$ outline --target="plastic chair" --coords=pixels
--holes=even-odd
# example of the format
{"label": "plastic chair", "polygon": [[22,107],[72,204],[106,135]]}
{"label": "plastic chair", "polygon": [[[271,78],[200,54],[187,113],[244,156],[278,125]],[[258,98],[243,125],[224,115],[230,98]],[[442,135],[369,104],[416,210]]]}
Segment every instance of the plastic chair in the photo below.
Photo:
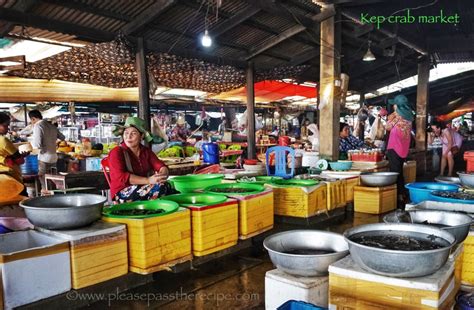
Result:
{"label": "plastic chair", "polygon": [[[284,178],[292,178],[295,173],[295,151],[291,147],[283,146],[275,146],[267,149],[266,155],[266,168],[268,176],[276,176]],[[270,172],[270,161],[269,157],[272,152],[275,153],[275,171],[273,175]],[[290,173],[287,172],[287,155],[291,156],[291,169]]]}
{"label": "plastic chair", "polygon": [[108,184],[110,189],[111,184],[109,172],[109,159],[110,158],[106,157],[101,160],[101,167]]}

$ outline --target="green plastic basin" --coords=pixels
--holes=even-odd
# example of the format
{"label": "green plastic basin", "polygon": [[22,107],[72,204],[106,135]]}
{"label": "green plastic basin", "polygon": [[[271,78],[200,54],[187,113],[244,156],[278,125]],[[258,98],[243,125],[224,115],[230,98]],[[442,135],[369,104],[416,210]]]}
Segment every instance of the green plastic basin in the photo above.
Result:
{"label": "green plastic basin", "polygon": [[217,194],[228,195],[245,195],[256,194],[264,191],[264,186],[262,185],[250,183],[225,183],[227,184],[222,184],[211,186],[205,189],[205,192]]}
{"label": "green plastic basin", "polygon": [[291,179],[287,179],[289,180],[276,180],[271,183],[276,185],[283,186],[290,186],[288,187],[302,186],[306,187],[313,186],[317,185],[319,182],[315,180],[292,179]]}
{"label": "green plastic basin", "polygon": [[173,201],[177,203],[182,207],[191,206],[205,206],[212,205],[224,202],[228,199],[225,195],[212,194],[208,193],[187,193],[183,194],[179,194],[166,196],[164,198],[167,200]]}
{"label": "green plastic basin", "polygon": [[268,184],[276,180],[280,180],[282,179],[281,177],[269,176],[259,176],[255,177],[256,181],[252,182],[253,181],[243,180],[237,180],[238,183],[257,184],[261,185]]}
{"label": "green plastic basin", "polygon": [[[143,201],[138,201],[116,205],[107,208],[103,208],[103,216],[111,218],[127,218],[140,219],[166,215],[174,212],[178,210],[179,206],[177,202],[166,200],[159,199],[155,200]],[[159,214],[143,215],[123,215],[111,214],[115,211],[122,210],[156,210],[160,209],[165,211]]]}
{"label": "green plastic basin", "polygon": [[173,185],[175,189],[181,193],[188,193],[203,189],[213,185],[216,185],[221,183],[224,176],[223,174],[197,174],[193,175],[178,176],[170,179],[169,180]]}

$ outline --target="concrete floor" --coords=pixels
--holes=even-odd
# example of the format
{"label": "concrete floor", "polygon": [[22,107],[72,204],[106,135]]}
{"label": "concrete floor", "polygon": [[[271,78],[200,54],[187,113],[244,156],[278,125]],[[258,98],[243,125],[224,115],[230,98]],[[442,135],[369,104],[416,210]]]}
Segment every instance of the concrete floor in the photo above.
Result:
{"label": "concrete floor", "polygon": [[[274,268],[267,254],[258,244],[256,246],[202,265],[195,269],[179,273],[161,272],[155,275],[152,283],[119,294],[112,292],[106,296],[99,297],[102,301],[94,303],[86,308],[91,309],[103,309],[111,307],[115,309],[177,309],[264,309],[265,302],[264,287],[265,272]],[[340,233],[353,226],[368,223],[376,223],[382,220],[380,216],[355,213],[349,211],[344,219],[335,224],[307,227],[284,225],[277,225],[277,230],[302,229],[316,229],[327,230]]]}

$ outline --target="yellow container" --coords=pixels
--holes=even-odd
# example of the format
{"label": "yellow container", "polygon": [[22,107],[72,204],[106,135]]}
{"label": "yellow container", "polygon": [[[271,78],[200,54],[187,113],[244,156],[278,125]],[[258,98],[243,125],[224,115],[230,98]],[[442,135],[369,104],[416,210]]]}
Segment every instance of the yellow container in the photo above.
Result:
{"label": "yellow container", "polygon": [[395,278],[387,277],[370,273],[362,270],[349,256],[333,264],[329,268],[329,309],[336,309],[450,309],[454,305],[457,292],[455,288],[454,267],[454,263],[448,260],[446,264],[434,274],[423,277],[411,278]]}
{"label": "yellow container", "polygon": [[314,186],[309,187],[291,186],[282,186],[272,185],[274,193],[274,211],[276,215],[306,218],[313,216],[322,212],[327,212],[327,185],[323,183]]}
{"label": "yellow container", "polygon": [[391,185],[384,187],[373,187],[355,186],[354,191],[354,211],[358,212],[374,214],[380,214],[396,209],[397,205],[397,185]]}
{"label": "yellow container", "polygon": [[191,234],[190,211],[181,207],[178,211],[167,215],[153,217],[142,219],[133,219],[113,218],[103,217],[103,221],[127,224],[129,259],[129,269],[133,272],[143,274],[147,274],[166,269],[172,266],[185,261],[191,260]]}
{"label": "yellow container", "polygon": [[238,201],[234,199],[229,199],[226,202],[209,206],[191,206],[187,207],[191,212],[192,234],[192,252],[194,256],[204,256],[230,247],[237,244],[238,236]]}
{"label": "yellow container", "polygon": [[354,187],[360,185],[360,177],[358,176],[355,177],[347,178],[345,179],[346,183],[346,192],[345,196],[346,200],[346,203],[349,203],[354,201]]}
{"label": "yellow container", "polygon": [[50,230],[39,228],[35,228],[43,233],[53,236],[60,239],[69,241],[70,250],[72,289],[79,289],[99,283],[127,274],[128,270],[127,239],[126,226],[118,224],[108,223],[98,221],[87,227],[73,230]]}
{"label": "yellow container", "polygon": [[408,161],[404,163],[403,170],[404,181],[406,184],[416,182],[416,172],[417,168],[416,161]]}
{"label": "yellow container", "polygon": [[239,210],[239,239],[244,240],[255,236],[273,228],[274,220],[274,197],[272,189],[266,189],[264,192],[253,195],[227,195],[230,197],[238,200]]}
{"label": "yellow container", "polygon": [[456,291],[460,289],[462,276],[463,259],[464,253],[464,245],[462,244],[457,244],[451,251],[449,258],[450,261],[454,262],[454,266],[455,270],[454,269],[455,281],[455,287]]}
{"label": "yellow container", "polygon": [[346,195],[347,187],[347,183],[345,179],[334,181],[325,181],[327,188],[327,211],[332,210],[341,207],[345,206],[347,202]]}
{"label": "yellow container", "polygon": [[468,235],[464,242],[464,252],[462,260],[462,273],[461,280],[462,284],[470,286],[474,286],[474,230],[471,230]]}

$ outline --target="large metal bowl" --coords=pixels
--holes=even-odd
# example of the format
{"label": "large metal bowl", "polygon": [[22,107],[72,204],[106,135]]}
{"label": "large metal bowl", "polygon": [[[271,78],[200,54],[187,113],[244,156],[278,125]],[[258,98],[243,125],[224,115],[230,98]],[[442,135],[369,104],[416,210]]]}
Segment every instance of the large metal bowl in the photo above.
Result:
{"label": "large metal bowl", "polygon": [[68,194],[64,195],[57,195],[40,197],[24,200],[19,205],[24,208],[26,215],[30,222],[36,226],[48,229],[69,229],[81,227],[88,225],[101,218],[103,206],[107,199],[103,196],[91,194]]}
{"label": "large metal bowl", "polygon": [[380,187],[387,186],[394,184],[397,182],[398,174],[400,173],[394,172],[374,172],[376,173],[371,173],[361,174],[360,177],[362,184],[366,186],[376,187]]}
{"label": "large metal bowl", "polygon": [[437,176],[435,179],[436,182],[443,183],[454,184],[461,185],[461,182],[459,177],[455,177],[441,176]]}
{"label": "large metal bowl", "polygon": [[[279,269],[287,273],[292,275],[310,277],[328,275],[328,266],[349,254],[348,247],[342,235],[325,231],[309,230],[293,230],[271,235],[264,240],[264,247],[268,250],[270,258],[275,266]],[[284,252],[291,252],[295,250],[324,250],[333,251],[333,253],[325,254],[289,254]]]}
{"label": "large metal bowl", "polygon": [[474,173],[458,172],[457,173],[459,176],[460,181],[463,186],[470,188],[474,188]]}
{"label": "large metal bowl", "polygon": [[[345,231],[344,236],[349,245],[349,250],[354,261],[362,268],[370,272],[392,277],[419,277],[428,275],[434,273],[444,265],[450,254],[450,250],[455,243],[456,239],[451,233],[429,225],[411,224],[390,224],[378,223],[358,226]],[[446,240],[449,244],[449,246],[434,250],[418,251],[411,251],[391,250],[372,247],[360,244],[352,241],[350,238],[356,234],[374,232],[385,234],[393,234],[403,236],[415,236],[419,237],[421,233],[428,239],[439,238]]]}
{"label": "large metal bowl", "polygon": [[[415,210],[411,211],[406,211],[409,215],[406,219],[412,219],[410,223],[427,225],[431,224],[438,225],[445,225],[448,227],[440,227],[441,229],[453,234],[456,239],[456,243],[458,244],[464,241],[468,235],[472,219],[469,215],[457,212],[442,211],[436,210]],[[383,220],[386,223],[399,223],[401,218],[404,219],[404,217],[400,217],[397,212],[393,212],[384,216]]]}

